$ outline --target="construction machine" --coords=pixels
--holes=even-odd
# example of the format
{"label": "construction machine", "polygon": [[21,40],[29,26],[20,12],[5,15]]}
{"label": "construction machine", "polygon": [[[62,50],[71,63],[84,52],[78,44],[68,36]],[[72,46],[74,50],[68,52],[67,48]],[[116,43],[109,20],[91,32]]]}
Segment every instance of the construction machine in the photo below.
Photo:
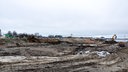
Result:
{"label": "construction machine", "polygon": [[106,44],[113,44],[117,43],[115,40],[117,37],[115,33],[112,37],[112,38],[109,39],[104,42]]}
{"label": "construction machine", "polygon": [[115,33],[112,37],[112,41],[116,41],[114,40],[118,38],[117,37]]}

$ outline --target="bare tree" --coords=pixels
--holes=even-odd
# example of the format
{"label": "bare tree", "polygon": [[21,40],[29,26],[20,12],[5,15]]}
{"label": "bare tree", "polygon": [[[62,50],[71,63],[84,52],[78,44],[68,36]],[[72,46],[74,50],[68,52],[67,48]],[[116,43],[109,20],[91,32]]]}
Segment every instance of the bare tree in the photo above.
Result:
{"label": "bare tree", "polygon": [[13,31],[12,35],[15,37],[18,35],[16,31]]}
{"label": "bare tree", "polygon": [[0,31],[0,36],[2,36],[1,32],[1,28]]}
{"label": "bare tree", "polygon": [[13,35],[11,31],[8,31],[7,35],[8,34],[12,36]]}

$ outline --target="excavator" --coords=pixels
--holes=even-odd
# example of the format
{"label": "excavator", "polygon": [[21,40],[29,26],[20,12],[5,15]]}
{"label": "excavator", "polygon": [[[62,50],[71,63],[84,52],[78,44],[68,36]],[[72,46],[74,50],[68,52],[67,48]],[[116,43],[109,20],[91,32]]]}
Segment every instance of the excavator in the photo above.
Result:
{"label": "excavator", "polygon": [[112,41],[116,41],[114,40],[118,38],[117,37],[115,33],[112,37]]}
{"label": "excavator", "polygon": [[113,44],[118,43],[114,40],[116,39],[117,39],[117,38],[116,34],[114,34],[111,39],[104,42],[106,44]]}

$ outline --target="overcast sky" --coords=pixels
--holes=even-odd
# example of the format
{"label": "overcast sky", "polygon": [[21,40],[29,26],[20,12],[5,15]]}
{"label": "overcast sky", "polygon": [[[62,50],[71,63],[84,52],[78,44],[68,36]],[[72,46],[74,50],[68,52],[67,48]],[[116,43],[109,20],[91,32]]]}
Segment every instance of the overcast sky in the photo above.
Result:
{"label": "overcast sky", "polygon": [[18,33],[22,32],[30,33],[34,33],[38,32],[43,35],[56,34],[68,35],[72,34],[77,36],[77,35],[81,36],[88,35],[109,34],[115,34],[128,33],[128,0],[0,0],[0,30],[1,28],[3,32],[12,31],[17,31]]}

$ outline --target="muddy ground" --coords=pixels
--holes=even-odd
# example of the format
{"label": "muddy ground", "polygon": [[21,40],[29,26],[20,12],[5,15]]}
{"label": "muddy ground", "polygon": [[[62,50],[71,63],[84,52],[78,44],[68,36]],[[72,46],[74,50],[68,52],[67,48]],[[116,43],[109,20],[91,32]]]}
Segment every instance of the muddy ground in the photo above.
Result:
{"label": "muddy ground", "polygon": [[[31,43],[25,40],[9,39],[0,39],[0,72],[128,72],[128,44],[127,42],[119,43],[112,43],[106,42],[102,40],[99,40],[91,38],[65,38],[61,39],[58,39],[62,42],[57,44],[46,43],[48,42],[42,43]],[[17,43],[19,44],[17,47]]]}

